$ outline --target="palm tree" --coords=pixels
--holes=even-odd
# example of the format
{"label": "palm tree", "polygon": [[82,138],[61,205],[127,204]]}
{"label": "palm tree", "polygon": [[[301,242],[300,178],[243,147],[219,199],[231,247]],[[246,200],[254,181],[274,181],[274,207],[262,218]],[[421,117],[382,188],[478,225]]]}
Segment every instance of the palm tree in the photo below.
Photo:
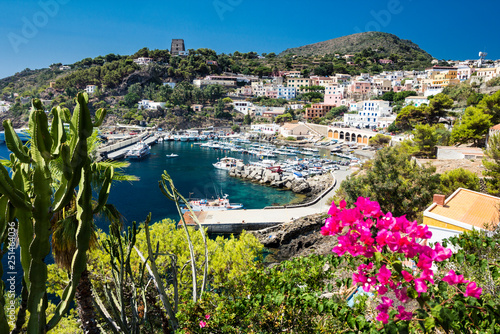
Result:
{"label": "palm tree", "polygon": [[[54,215],[52,222],[52,250],[55,262],[59,267],[68,271],[71,267],[71,263],[76,249],[76,236],[78,224],[76,216],[77,212],[76,207],[76,193],[75,198],[61,211]],[[100,330],[97,325],[93,304],[92,287],[89,270],[85,269],[82,275],[76,290],[75,298],[78,312],[84,332],[90,334],[99,334]],[[91,166],[92,174],[92,186],[97,189],[98,185],[102,185],[105,171],[111,167],[115,170],[113,181],[138,181],[137,176],[127,175],[122,172],[123,169],[129,166],[128,162],[105,161],[99,162],[94,159]],[[122,226],[123,218],[116,208],[111,204],[106,204],[99,214],[112,223]],[[97,136],[97,131],[89,138],[88,143],[89,156],[96,156],[95,153],[99,144]],[[59,180],[62,173],[62,164],[59,160],[55,160],[50,166],[51,171],[54,179]],[[97,243],[97,238],[94,227],[90,242],[89,249],[93,249]],[[98,204],[94,202],[94,208]]]}

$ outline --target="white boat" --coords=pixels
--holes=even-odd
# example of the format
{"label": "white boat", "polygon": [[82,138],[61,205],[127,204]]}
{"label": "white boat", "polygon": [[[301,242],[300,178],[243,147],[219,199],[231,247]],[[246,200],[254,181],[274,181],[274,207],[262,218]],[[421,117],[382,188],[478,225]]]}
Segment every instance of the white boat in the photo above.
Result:
{"label": "white boat", "polygon": [[[195,199],[188,201],[189,204],[193,211],[221,211],[242,209],[244,206],[240,203],[231,203],[230,204],[227,193],[223,198],[219,198],[211,200],[203,199]],[[184,205],[181,209],[182,214],[189,211]]]}
{"label": "white boat", "polygon": [[178,155],[173,153],[169,155],[166,155],[167,158],[173,158],[178,157]]}
{"label": "white boat", "polygon": [[219,160],[218,162],[213,164],[214,167],[218,169],[226,170],[230,170],[232,168],[237,166],[235,165],[239,162],[243,162],[243,160],[239,159],[232,158],[228,157],[224,157],[224,158]]}
{"label": "white boat", "polygon": [[140,142],[136,144],[126,153],[126,158],[133,159],[141,159],[149,155],[150,153],[150,146],[142,142]]}

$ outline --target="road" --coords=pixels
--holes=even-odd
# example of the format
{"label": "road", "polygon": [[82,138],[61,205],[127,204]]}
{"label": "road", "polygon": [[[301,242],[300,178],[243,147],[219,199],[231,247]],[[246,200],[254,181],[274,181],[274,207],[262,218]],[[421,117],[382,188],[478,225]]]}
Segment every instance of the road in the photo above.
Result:
{"label": "road", "polygon": [[221,224],[254,223],[284,223],[302,217],[314,214],[327,212],[330,205],[326,203],[328,198],[330,198],[335,194],[341,183],[352,171],[344,167],[340,167],[343,169],[333,172],[337,182],[335,188],[330,191],[326,196],[315,204],[310,206],[297,208],[271,209],[232,210],[226,211],[217,211],[203,212],[199,217],[201,225]]}

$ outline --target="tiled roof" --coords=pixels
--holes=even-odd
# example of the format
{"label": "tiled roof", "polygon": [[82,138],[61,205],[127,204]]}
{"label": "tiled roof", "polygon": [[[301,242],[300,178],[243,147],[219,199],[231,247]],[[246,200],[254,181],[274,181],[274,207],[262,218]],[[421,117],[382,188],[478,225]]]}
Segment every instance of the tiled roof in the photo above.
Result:
{"label": "tiled roof", "polygon": [[495,130],[500,130],[500,124],[498,124],[494,126],[490,129]]}
{"label": "tiled roof", "polygon": [[485,223],[492,224],[490,223],[497,224],[499,220],[500,198],[473,191],[461,188],[445,201],[445,206],[435,205],[429,212],[470,225],[480,228],[484,228]]}

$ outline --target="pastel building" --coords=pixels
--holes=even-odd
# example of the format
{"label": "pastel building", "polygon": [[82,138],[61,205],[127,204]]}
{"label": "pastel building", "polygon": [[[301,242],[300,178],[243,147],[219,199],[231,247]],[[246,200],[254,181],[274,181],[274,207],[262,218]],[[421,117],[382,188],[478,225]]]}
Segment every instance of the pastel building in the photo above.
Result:
{"label": "pastel building", "polygon": [[444,195],[434,195],[434,203],[425,210],[423,216],[423,224],[427,225],[433,234],[430,241],[434,242],[460,234],[466,231],[490,229],[499,224],[499,214],[500,198],[466,189],[460,188],[450,196],[446,200]]}
{"label": "pastel building", "polygon": [[407,106],[411,105],[417,107],[419,107],[423,105],[424,104],[428,104],[429,102],[428,98],[427,97],[419,96],[410,96],[405,98],[405,106]]}
{"label": "pastel building", "polygon": [[[347,125],[363,128],[369,128],[386,127],[391,117],[395,119],[395,116],[391,115],[392,111],[392,107],[390,107],[390,102],[382,100],[369,100],[358,103],[358,114],[344,114],[344,123]],[[384,124],[379,123],[379,119],[383,117],[384,119]]]}
{"label": "pastel building", "polygon": [[138,102],[138,109],[149,110],[156,110],[160,107],[162,108],[166,106],[166,102],[155,102],[151,100],[142,100]]}

